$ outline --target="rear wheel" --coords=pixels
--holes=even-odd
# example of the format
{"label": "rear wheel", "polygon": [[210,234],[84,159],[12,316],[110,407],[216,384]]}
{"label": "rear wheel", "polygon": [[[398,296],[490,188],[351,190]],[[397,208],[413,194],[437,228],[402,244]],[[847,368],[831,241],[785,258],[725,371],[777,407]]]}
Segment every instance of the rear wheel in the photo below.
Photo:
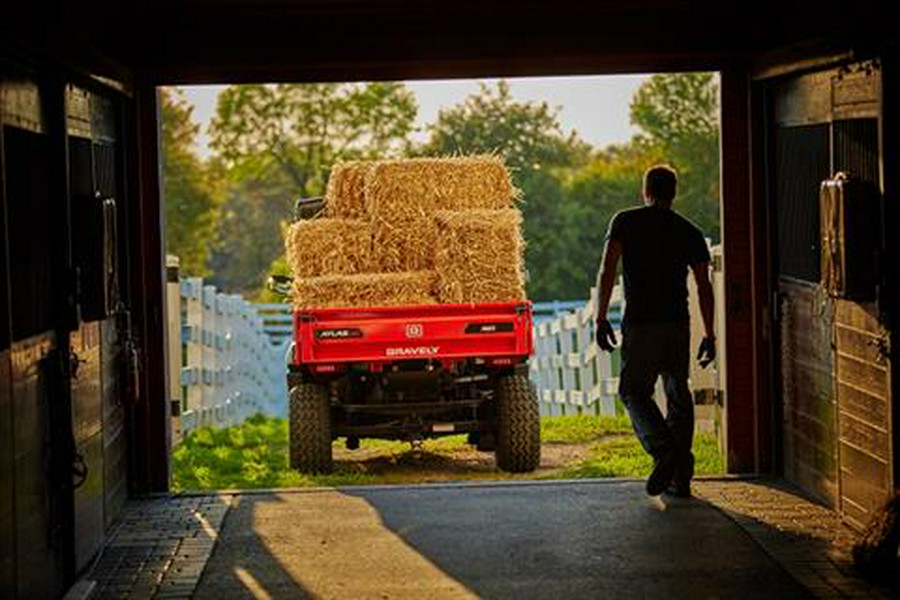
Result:
{"label": "rear wheel", "polygon": [[318,384],[301,383],[290,390],[290,439],[289,450],[291,467],[303,473],[329,473],[332,468],[332,446],[329,397],[327,388]]}
{"label": "rear wheel", "polygon": [[533,385],[526,377],[518,375],[500,377],[497,387],[497,430],[495,455],[497,466],[506,472],[529,472],[536,469],[540,462],[540,420],[537,394]]}

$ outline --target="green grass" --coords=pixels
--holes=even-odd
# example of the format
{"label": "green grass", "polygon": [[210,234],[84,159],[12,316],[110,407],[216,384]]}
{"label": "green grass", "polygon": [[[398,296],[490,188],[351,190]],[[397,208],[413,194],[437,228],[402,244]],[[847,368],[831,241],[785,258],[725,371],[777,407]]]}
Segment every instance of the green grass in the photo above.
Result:
{"label": "green grass", "polygon": [[[172,457],[173,474],[172,491],[223,489],[252,489],[286,487],[360,485],[383,482],[387,479],[368,472],[351,462],[339,461],[333,474],[317,476],[302,475],[288,468],[288,425],[286,420],[254,416],[239,426],[221,429],[201,428],[190,434],[174,449]],[[542,441],[546,443],[593,444],[586,458],[553,474],[548,478],[615,477],[642,477],[649,474],[652,462],[634,437],[627,417],[562,416],[542,418]],[[713,437],[698,435],[694,445],[697,474],[721,473],[723,469],[716,442]],[[367,439],[362,441],[362,447],[390,460],[402,457],[409,452],[409,443]],[[423,451],[437,455],[447,454],[466,446],[466,436],[458,435],[425,441]],[[335,447],[343,446],[343,440],[336,440]]]}
{"label": "green grass", "polygon": [[254,416],[239,426],[221,429],[201,428],[192,433],[173,451],[172,458],[173,472],[172,491],[223,489],[255,489],[281,487],[350,485],[372,483],[374,478],[365,474],[339,471],[328,475],[314,476],[302,475],[290,469],[287,462],[288,440],[288,425],[286,420]]}
{"label": "green grass", "polygon": [[543,443],[586,443],[607,435],[621,433],[628,433],[632,431],[630,422],[627,416],[598,416],[574,415],[572,416],[542,417],[541,422],[541,438]]}
{"label": "green grass", "polygon": [[[586,459],[563,470],[558,476],[562,478],[644,477],[648,476],[652,469],[652,458],[645,453],[635,436],[624,436],[619,438],[597,442]],[[695,459],[695,475],[721,474],[724,470],[716,439],[708,434],[698,434],[695,438],[693,448]]]}

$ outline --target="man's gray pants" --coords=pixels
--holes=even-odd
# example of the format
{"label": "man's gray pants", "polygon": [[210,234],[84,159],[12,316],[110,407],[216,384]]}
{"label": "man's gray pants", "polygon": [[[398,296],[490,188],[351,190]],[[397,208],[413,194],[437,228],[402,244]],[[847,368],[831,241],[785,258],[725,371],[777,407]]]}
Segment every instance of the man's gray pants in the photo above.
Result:
{"label": "man's gray pants", "polygon": [[[676,453],[676,481],[689,481],[693,474],[693,458],[691,451],[694,427],[694,407],[688,381],[690,353],[690,331],[688,323],[653,323],[627,324],[623,324],[621,353],[622,361],[619,385],[619,395],[628,410],[634,430],[644,449],[657,460],[669,452]],[[665,419],[653,397],[656,381],[661,375],[667,401]]]}

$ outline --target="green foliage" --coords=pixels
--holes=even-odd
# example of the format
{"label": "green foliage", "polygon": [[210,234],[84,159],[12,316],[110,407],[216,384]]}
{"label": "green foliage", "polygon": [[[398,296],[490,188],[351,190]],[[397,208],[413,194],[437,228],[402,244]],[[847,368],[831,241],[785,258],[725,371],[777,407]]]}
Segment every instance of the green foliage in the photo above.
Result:
{"label": "green foliage", "polygon": [[330,167],[339,159],[361,157],[381,157],[400,153],[405,149],[407,136],[413,129],[417,106],[414,96],[402,83],[375,82],[370,83],[270,84],[229,86],[219,94],[216,113],[210,128],[210,143],[232,178],[238,181],[272,179],[287,183],[294,196],[310,196],[321,193]]}
{"label": "green foliage", "polygon": [[286,217],[292,213],[292,196],[277,183],[266,181],[245,181],[232,186],[223,204],[214,248],[208,262],[214,274],[208,281],[220,289],[242,294],[249,299],[257,300],[263,289],[267,273],[273,261],[284,254],[284,245],[282,231]]}
{"label": "green foliage", "polygon": [[226,199],[210,265],[215,275],[210,281],[222,289],[256,298],[264,293],[264,283],[273,262],[283,255],[282,225],[291,218],[294,201],[299,197],[311,197],[323,194],[331,167],[341,159],[386,157],[405,153],[418,109],[414,96],[402,83],[354,83],[233,85],[220,92],[215,115],[210,128],[210,145],[216,154],[218,170],[222,178],[232,184]]}
{"label": "green foliage", "polygon": [[695,222],[705,234],[715,240],[719,240],[719,92],[717,75],[711,73],[656,74],[638,89],[632,101],[630,112],[632,122],[644,131],[633,144],[647,146],[657,152],[679,171],[679,190],[675,208]]}
{"label": "green foliage", "polygon": [[178,256],[180,260],[180,270],[183,275],[200,276],[207,274],[206,265],[217,214],[215,195],[204,165],[191,149],[200,127],[192,121],[192,108],[176,89],[160,88],[163,195],[165,206],[165,222],[166,252]]}
{"label": "green foliage", "polygon": [[529,172],[561,166],[570,166],[584,162],[588,156],[590,148],[573,133],[567,136],[563,134],[558,121],[558,110],[552,108],[545,102],[520,102],[513,99],[507,82],[499,81],[495,90],[482,83],[479,92],[470,96],[458,105],[440,111],[437,122],[428,127],[430,139],[419,152],[426,155],[439,156],[456,154],[495,153],[501,156],[512,171],[515,178],[526,176]]}

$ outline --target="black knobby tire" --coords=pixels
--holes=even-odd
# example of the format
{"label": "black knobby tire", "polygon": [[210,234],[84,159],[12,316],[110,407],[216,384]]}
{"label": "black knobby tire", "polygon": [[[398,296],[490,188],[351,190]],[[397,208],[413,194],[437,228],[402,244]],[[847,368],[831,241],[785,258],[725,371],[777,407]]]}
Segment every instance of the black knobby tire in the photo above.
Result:
{"label": "black knobby tire", "polygon": [[531,472],[539,466],[541,450],[540,439],[540,419],[537,393],[532,383],[525,376],[513,375],[499,378],[497,386],[497,430],[495,455],[497,466],[506,472]]}
{"label": "black knobby tire", "polygon": [[332,445],[329,396],[327,388],[316,384],[301,383],[290,390],[290,436],[289,451],[291,467],[303,473],[329,473],[332,469]]}

